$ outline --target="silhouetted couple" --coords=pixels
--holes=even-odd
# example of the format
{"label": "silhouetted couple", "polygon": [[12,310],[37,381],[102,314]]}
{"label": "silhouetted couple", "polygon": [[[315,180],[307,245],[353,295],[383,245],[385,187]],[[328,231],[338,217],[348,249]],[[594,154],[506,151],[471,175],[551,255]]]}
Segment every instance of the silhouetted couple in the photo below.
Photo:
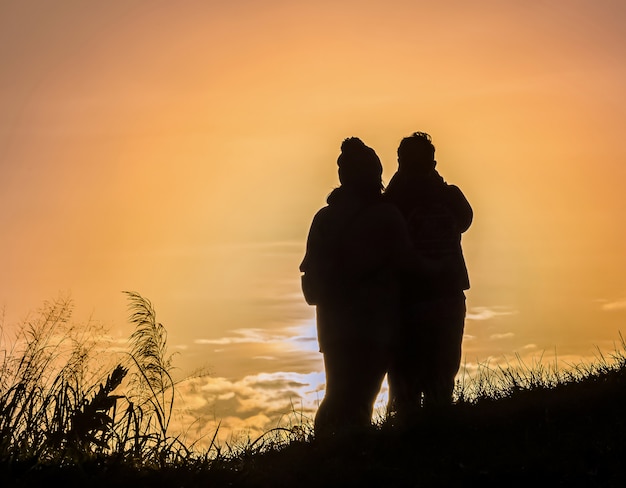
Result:
{"label": "silhouetted couple", "polygon": [[301,265],[303,292],[308,303],[316,306],[318,339],[325,365],[326,391],[315,418],[315,432],[321,436],[370,426],[374,403],[386,373],[390,389],[388,410],[402,420],[410,420],[420,408],[451,404],[455,378],[460,365],[462,339],[466,309],[464,291],[470,286],[461,246],[461,234],[470,227],[473,215],[471,207],[458,187],[446,183],[436,170],[435,149],[428,134],[418,132],[402,140],[398,149],[398,170],[385,190],[382,183],[382,165],[374,150],[355,137],[343,141],[337,162],[340,186],[331,192],[324,207],[315,215],[309,232],[305,257]]}

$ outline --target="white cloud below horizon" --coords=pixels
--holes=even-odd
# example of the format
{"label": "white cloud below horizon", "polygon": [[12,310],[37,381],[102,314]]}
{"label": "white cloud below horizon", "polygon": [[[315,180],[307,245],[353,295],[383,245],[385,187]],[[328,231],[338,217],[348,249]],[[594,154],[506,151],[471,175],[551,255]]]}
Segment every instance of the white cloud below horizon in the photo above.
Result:
{"label": "white cloud below horizon", "polygon": [[603,311],[607,311],[626,310],[626,298],[622,298],[624,299],[620,299],[612,301],[608,301],[602,300],[603,304],[602,302],[601,308]]}
{"label": "white cloud below horizon", "polygon": [[505,306],[496,306],[492,307],[482,306],[474,307],[469,309],[466,315],[466,319],[472,321],[483,321],[490,320],[496,317],[501,316],[505,316],[514,315],[518,313],[518,311]]}

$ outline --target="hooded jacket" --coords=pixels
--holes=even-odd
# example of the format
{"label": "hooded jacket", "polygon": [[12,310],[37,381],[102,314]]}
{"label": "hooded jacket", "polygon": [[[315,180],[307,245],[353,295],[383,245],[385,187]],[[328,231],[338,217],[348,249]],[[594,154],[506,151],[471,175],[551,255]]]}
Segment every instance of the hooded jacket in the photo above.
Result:
{"label": "hooded jacket", "polygon": [[388,341],[397,316],[399,301],[398,290],[403,270],[401,260],[413,252],[404,219],[396,207],[383,201],[382,196],[367,202],[347,188],[341,187],[334,190],[327,199],[328,205],[319,210],[313,219],[307,241],[306,253],[300,267],[302,273],[315,273],[324,290],[317,303],[318,337],[321,351],[333,344],[358,343],[364,341],[374,341],[382,344]]}
{"label": "hooded jacket", "polygon": [[414,281],[413,290],[423,295],[437,295],[457,292],[470,289],[469,277],[461,246],[461,235],[470,227],[473,217],[472,208],[462,192],[457,186],[447,184],[435,169],[420,178],[410,177],[400,172],[393,176],[384,194],[384,199],[396,205],[404,217],[406,221],[411,240],[417,252],[424,258],[437,265],[438,271],[433,278],[422,282]]}

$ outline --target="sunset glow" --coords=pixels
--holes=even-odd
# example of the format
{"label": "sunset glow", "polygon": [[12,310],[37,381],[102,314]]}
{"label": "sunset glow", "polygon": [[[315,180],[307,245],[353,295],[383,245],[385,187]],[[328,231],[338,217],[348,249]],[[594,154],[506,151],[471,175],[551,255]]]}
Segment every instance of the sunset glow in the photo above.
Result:
{"label": "sunset glow", "polygon": [[124,290],[134,290],[151,300],[166,328],[182,376],[205,366],[211,374],[184,385],[190,416],[210,426],[223,418],[225,429],[264,431],[297,406],[313,412],[323,389],[323,368],[315,337],[314,312],[302,299],[298,268],[311,218],[337,183],[336,160],[342,139],[356,135],[379,153],[387,183],[396,168],[395,150],[401,138],[419,129],[432,134],[440,174],[461,188],[474,208],[475,219],[463,242],[471,280],[463,355],[468,372],[481,363],[504,364],[513,357],[558,359],[567,364],[612,351],[626,325],[626,148],[622,131],[626,125],[625,4],[619,1],[446,1],[426,3],[397,0],[367,2],[203,1],[46,2],[30,0],[0,3],[0,231],[0,307],[4,308],[4,328],[9,329],[43,301],[68,292],[76,304],[75,321],[98,319],[118,338],[130,334]]}

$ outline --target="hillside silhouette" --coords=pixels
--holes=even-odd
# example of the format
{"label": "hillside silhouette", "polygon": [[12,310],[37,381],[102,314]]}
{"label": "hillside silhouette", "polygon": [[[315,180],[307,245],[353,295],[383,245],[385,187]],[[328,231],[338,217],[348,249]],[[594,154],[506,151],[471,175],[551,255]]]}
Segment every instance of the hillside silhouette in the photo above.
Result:
{"label": "hillside silhouette", "polygon": [[43,466],[35,470],[4,462],[0,479],[2,486],[92,486],[235,487],[393,486],[398,487],[443,486],[526,486],[532,483],[541,486],[624,486],[626,475],[624,464],[626,431],[624,416],[626,409],[626,368],[621,368],[574,383],[515,392],[506,398],[479,401],[475,404],[458,404],[443,412],[419,417],[411,427],[397,428],[385,423],[369,432],[321,443],[311,439],[292,442],[285,446],[241,453],[236,457],[215,462],[193,462],[154,468],[134,468],[114,459],[84,463],[80,466]]}
{"label": "hillside silhouette", "polygon": [[[275,430],[239,446],[214,446],[210,452],[198,452],[167,432],[168,398],[174,398],[163,327],[155,321],[152,305],[138,294],[129,294],[135,332],[131,363],[114,367],[102,382],[81,383],[75,363],[64,363],[56,377],[47,376],[47,354],[60,355],[45,339],[47,333],[70,318],[66,302],[52,304],[42,312],[41,318],[30,323],[31,342],[17,358],[5,349],[0,386],[0,487],[64,486],[69,487],[263,487],[376,486],[407,487],[434,486],[626,486],[626,424],[626,343],[608,359],[600,355],[596,363],[573,366],[569,371],[552,372],[541,366],[494,371],[469,388],[461,386],[455,405],[432,411],[424,410],[400,426],[393,417],[381,421],[370,429],[318,440],[307,422]],[[146,383],[137,392],[116,390],[126,375],[133,375],[133,362]]]}

